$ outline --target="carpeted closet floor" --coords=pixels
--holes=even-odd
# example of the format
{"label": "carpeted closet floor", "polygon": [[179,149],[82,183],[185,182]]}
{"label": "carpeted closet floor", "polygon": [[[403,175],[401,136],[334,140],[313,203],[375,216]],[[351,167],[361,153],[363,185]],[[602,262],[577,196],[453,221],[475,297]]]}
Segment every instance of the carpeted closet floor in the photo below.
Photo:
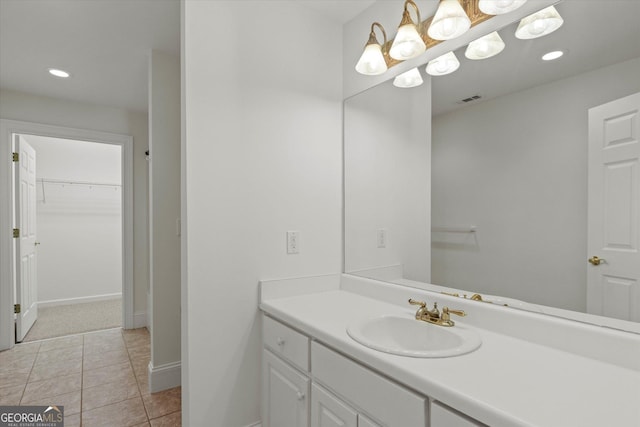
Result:
{"label": "carpeted closet floor", "polygon": [[122,298],[110,300],[46,307],[39,307],[37,320],[22,342],[27,342],[106,329],[122,327]]}

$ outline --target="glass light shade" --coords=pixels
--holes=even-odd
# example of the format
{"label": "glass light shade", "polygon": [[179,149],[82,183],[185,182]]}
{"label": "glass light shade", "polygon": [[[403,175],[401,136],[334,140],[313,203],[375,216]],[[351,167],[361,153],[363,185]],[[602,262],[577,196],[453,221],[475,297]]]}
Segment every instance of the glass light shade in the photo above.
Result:
{"label": "glass light shade", "polygon": [[376,75],[383,74],[387,69],[387,65],[383,56],[381,46],[378,44],[369,44],[366,45],[362,55],[357,63],[355,68],[357,72],[366,75]]}
{"label": "glass light shade", "polygon": [[475,60],[482,60],[496,55],[502,51],[505,47],[505,43],[497,32],[493,32],[470,43],[465,51],[465,55],[468,59]]}
{"label": "glass light shade", "polygon": [[435,15],[428,30],[429,37],[436,40],[447,40],[455,38],[465,33],[470,28],[471,24],[470,20],[458,0],[442,0],[439,5]]}
{"label": "glass light shade", "polygon": [[426,72],[430,75],[435,76],[439,76],[446,75],[452,73],[458,69],[460,65],[459,61],[453,52],[450,52],[432,60],[428,62],[426,69]]}
{"label": "glass light shade", "polygon": [[526,0],[479,0],[479,7],[480,11],[486,14],[491,15],[498,15],[507,13],[516,10],[526,2]]}
{"label": "glass light shade", "polygon": [[416,67],[406,72],[395,77],[393,82],[394,86],[402,88],[409,88],[418,86],[422,84],[423,80],[419,71]]}
{"label": "glass light shade", "polygon": [[553,5],[526,17],[522,19],[515,33],[516,37],[520,39],[533,39],[547,35],[560,28],[564,21]]}
{"label": "glass light shade", "polygon": [[406,24],[399,27],[398,32],[389,51],[389,55],[393,58],[399,60],[407,60],[418,56],[426,51],[426,46],[414,24]]}

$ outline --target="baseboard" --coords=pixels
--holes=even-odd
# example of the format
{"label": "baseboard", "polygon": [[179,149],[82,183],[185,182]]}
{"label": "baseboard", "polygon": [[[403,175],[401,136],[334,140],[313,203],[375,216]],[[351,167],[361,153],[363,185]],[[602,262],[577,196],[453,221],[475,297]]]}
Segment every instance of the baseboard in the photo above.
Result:
{"label": "baseboard", "polygon": [[97,301],[110,300],[122,298],[122,293],[114,293],[112,294],[107,294],[92,296],[71,298],[65,299],[61,299],[42,301],[38,301],[38,307],[47,307],[81,303],[95,302]]}
{"label": "baseboard", "polygon": [[133,328],[135,329],[144,327],[148,326],[147,319],[147,313],[145,312],[139,312],[134,314],[133,324]]}
{"label": "baseboard", "polygon": [[258,423],[251,424],[245,427],[260,427],[262,426],[261,422],[256,422]]}
{"label": "baseboard", "polygon": [[149,391],[153,393],[182,385],[181,384],[181,361],[171,363],[158,366],[153,366],[151,361],[148,366],[149,380]]}

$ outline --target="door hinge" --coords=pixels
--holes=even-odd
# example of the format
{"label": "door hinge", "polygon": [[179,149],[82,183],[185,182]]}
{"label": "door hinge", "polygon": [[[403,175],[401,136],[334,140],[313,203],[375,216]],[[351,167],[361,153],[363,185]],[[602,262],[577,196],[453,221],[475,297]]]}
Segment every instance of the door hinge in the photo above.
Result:
{"label": "door hinge", "polygon": [[18,228],[14,228],[13,231],[13,238],[19,238],[20,236],[20,230]]}
{"label": "door hinge", "polygon": [[19,154],[20,153],[14,152],[12,154],[12,161],[15,162],[19,162]]}
{"label": "door hinge", "polygon": [[21,313],[21,305],[19,304],[14,304],[14,313],[17,314]]}

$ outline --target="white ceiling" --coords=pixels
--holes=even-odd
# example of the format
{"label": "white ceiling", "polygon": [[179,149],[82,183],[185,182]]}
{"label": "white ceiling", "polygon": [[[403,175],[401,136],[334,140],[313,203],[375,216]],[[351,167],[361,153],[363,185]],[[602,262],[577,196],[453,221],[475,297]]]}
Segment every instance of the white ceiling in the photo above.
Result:
{"label": "white ceiling", "polygon": [[[180,37],[180,0],[0,0],[0,88],[141,111],[147,111],[147,68],[148,52],[152,49],[179,55]],[[471,61],[464,58],[464,49],[456,52],[461,62],[460,70],[451,75],[433,79],[434,113],[438,114],[459,107],[456,101],[478,93],[487,99],[620,61],[640,56],[640,0],[566,0],[556,6],[566,21],[562,28],[549,36],[529,41],[516,40],[513,35],[516,23],[499,31],[507,45],[505,51],[493,58],[482,61]],[[299,3],[345,24],[377,0],[299,0]],[[539,55],[553,48],[569,49],[565,58],[549,63],[540,62]],[[72,78],[64,80],[50,76],[47,71],[52,66],[72,72]]]}
{"label": "white ceiling", "polygon": [[[139,111],[147,111],[147,70],[148,52],[153,49],[179,56],[180,42],[180,0],[0,0],[0,88]],[[371,5],[376,0],[303,0],[299,2],[341,23],[345,23]],[[52,77],[47,72],[48,68],[59,68],[70,72],[73,76],[67,80]]]}
{"label": "white ceiling", "polygon": [[[147,70],[148,52],[153,49],[179,55],[180,35],[179,21],[180,0],[0,0],[0,88],[141,111],[147,111]],[[54,78],[48,74],[47,68],[62,68],[73,75],[68,79]]]}

